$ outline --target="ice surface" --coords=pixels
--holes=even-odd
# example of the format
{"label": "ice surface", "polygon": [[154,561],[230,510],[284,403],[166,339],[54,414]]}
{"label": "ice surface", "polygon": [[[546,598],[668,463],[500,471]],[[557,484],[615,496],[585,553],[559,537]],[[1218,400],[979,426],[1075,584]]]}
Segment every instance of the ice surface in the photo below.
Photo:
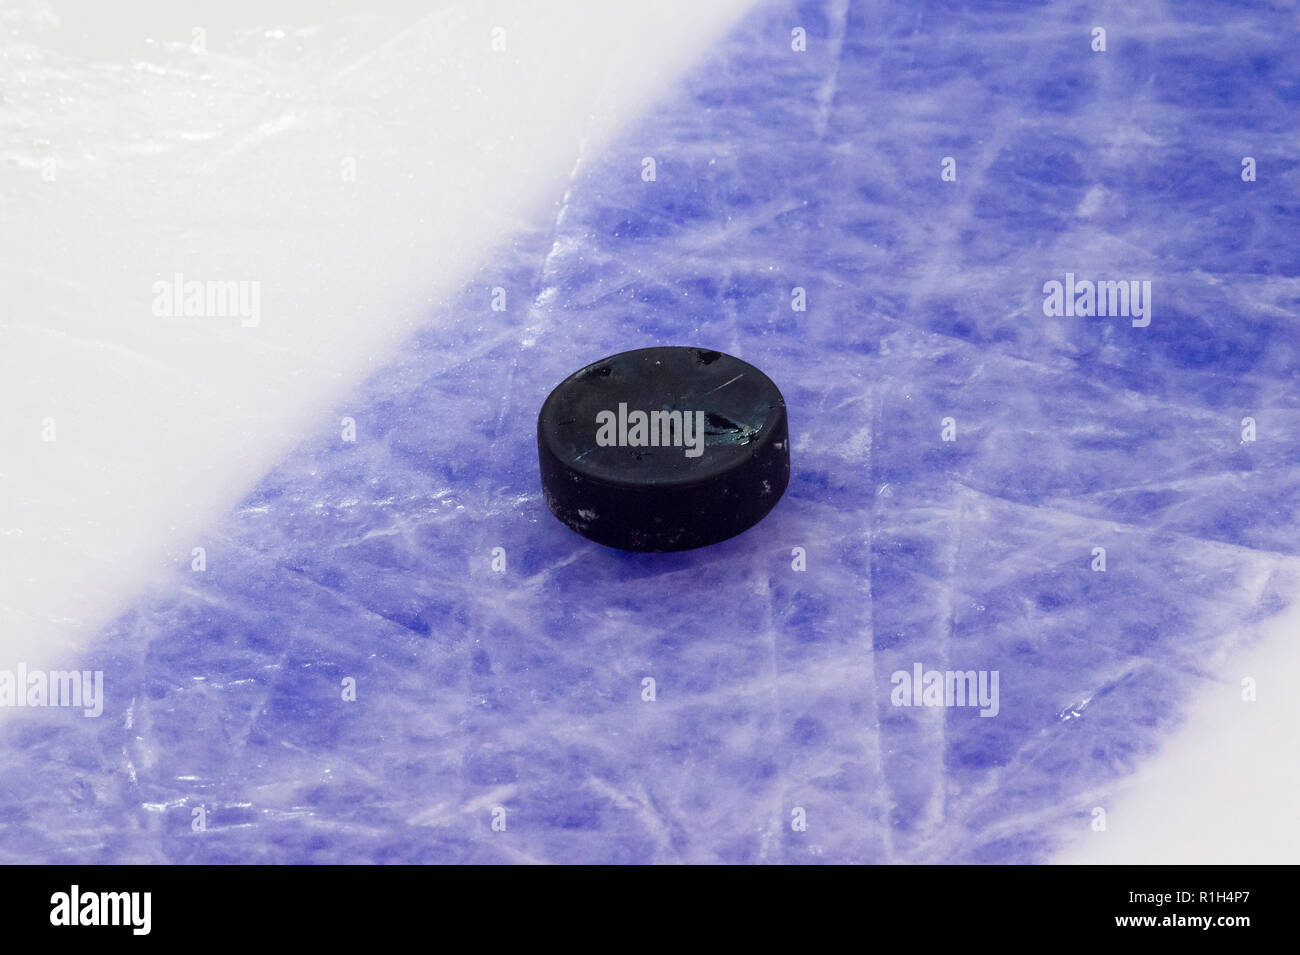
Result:
{"label": "ice surface", "polygon": [[[0,285],[4,290],[0,358],[0,437],[7,452],[0,473],[0,663],[60,661],[123,606],[123,599],[191,549],[198,530],[234,505],[331,405],[389,357],[413,328],[449,317],[432,306],[455,295],[476,264],[523,226],[547,221],[582,159],[664,90],[746,3],[730,0],[681,20],[687,1],[624,12],[598,0],[549,5],[518,3],[241,2],[180,9],[152,2],[126,12],[78,2],[6,4],[0,147]],[[257,316],[156,316],[154,282],[194,281],[259,283]]]}
{"label": "ice surface", "polygon": [[1292,604],[1287,612],[1269,621],[1262,641],[1246,653],[1239,654],[1219,672],[1256,680],[1260,691],[1255,702],[1244,704],[1239,680],[1226,679],[1199,692],[1188,719],[1154,757],[1146,761],[1105,799],[1107,828],[1103,836],[1086,829],[1070,839],[1057,861],[1072,863],[1144,864],[1221,864],[1268,861],[1292,864],[1300,855],[1300,837],[1293,812],[1300,789],[1300,762],[1296,758],[1295,726],[1300,722],[1300,698],[1288,691],[1300,667],[1300,645],[1294,638],[1300,626],[1300,605]]}
{"label": "ice surface", "polygon": [[[227,515],[181,545],[175,570],[98,636],[85,660],[106,670],[111,704],[100,721],[57,712],[12,714],[0,735],[0,855],[9,860],[783,862],[1042,861],[1090,827],[1094,811],[1188,721],[1192,700],[1237,693],[1243,668],[1294,666],[1294,656],[1238,657],[1257,630],[1289,606],[1300,582],[1297,170],[1290,156],[1300,78],[1292,14],[1212,5],[1138,5],[1108,14],[1109,51],[1095,55],[1076,7],[1046,3],[1033,12],[833,2],[763,5],[722,41],[662,106],[583,159],[553,217],[512,222],[513,238],[354,392],[341,370],[329,405],[307,399],[277,427],[300,443]],[[618,554],[578,538],[547,514],[537,485],[533,425],[543,397],[568,372],[614,351],[655,344],[691,344],[732,352],[768,372],[789,402],[793,471],[787,497],[761,525],[712,549],[673,555]],[[1065,274],[1153,281],[1153,321],[1043,316],[1042,284]],[[890,676],[913,666],[1000,671],[1000,712],[893,707]],[[292,271],[329,244],[328,217],[284,220],[282,265]],[[405,243],[366,252],[371,233],[349,239],[365,269],[413,270]],[[364,199],[395,215],[408,202],[379,184]],[[90,294],[61,263],[35,280]],[[410,104],[373,119],[376,138],[402,119]],[[207,548],[206,572],[188,571],[190,540]],[[1259,159],[1260,181],[1240,180],[1244,155]],[[939,180],[942,157],[957,158],[957,182]],[[790,50],[793,27],[807,29],[808,51]],[[1258,441],[1241,442],[1243,417],[1257,420]],[[808,311],[791,311],[792,288],[806,289]],[[330,133],[318,117],[301,125],[308,138]],[[1106,572],[1090,569],[1097,546],[1107,548]],[[945,417],[955,418],[957,441],[940,440]],[[356,679],[356,702],[340,699],[344,679]],[[242,474],[272,456],[270,439]]]}

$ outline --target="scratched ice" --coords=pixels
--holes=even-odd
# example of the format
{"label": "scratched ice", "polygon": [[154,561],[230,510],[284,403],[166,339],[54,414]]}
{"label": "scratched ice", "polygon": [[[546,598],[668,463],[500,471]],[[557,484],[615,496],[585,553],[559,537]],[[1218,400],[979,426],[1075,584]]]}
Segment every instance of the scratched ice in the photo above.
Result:
{"label": "scratched ice", "polygon": [[[1224,9],[1213,5],[1143,6],[1114,15],[1107,55],[1092,56],[1073,6],[1047,2],[1031,16],[956,6],[826,3],[763,5],[663,105],[582,167],[554,221],[485,265],[439,330],[415,334],[402,356],[336,410],[206,540],[209,568],[151,594],[104,633],[93,657],[118,687],[111,720],[23,717],[0,733],[0,855],[9,860],[746,862],[1039,861],[1087,819],[1097,793],[1127,774],[1181,721],[1183,701],[1220,672],[1230,632],[1282,610],[1300,585],[1300,361],[1296,162],[1288,153],[1300,92],[1287,12],[1239,9],[1208,46],[1200,30]],[[758,527],[720,546],[677,555],[625,555],[583,541],[546,513],[535,476],[534,417],[549,388],[585,362],[650,344],[696,344],[738,354],[771,374],[789,401],[794,474],[785,501]],[[1152,323],[1141,329],[1125,318],[1044,317],[1042,284],[1065,277],[1152,281]],[[925,668],[1000,671],[1000,712],[892,706],[891,673]],[[1242,155],[1272,169],[1266,182],[1242,183]],[[957,158],[957,182],[939,180],[942,157]],[[793,25],[807,29],[808,51],[789,49]],[[356,419],[356,442],[340,441],[341,417]],[[1241,442],[1246,415],[1268,440]],[[206,832],[191,829],[195,807],[206,806]],[[793,288],[806,290],[807,311],[791,310]],[[508,290],[505,312],[490,309],[496,287]],[[356,702],[340,700],[344,679],[356,680]]]}

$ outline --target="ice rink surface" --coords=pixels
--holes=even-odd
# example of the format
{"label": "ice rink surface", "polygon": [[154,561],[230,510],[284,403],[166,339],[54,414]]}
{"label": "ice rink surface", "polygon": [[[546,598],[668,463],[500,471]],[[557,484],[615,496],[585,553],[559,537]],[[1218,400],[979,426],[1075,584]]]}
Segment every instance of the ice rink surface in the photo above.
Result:
{"label": "ice rink surface", "polygon": [[[146,4],[135,20],[32,2],[0,3],[0,443],[0,665],[103,670],[107,703],[98,720],[67,709],[0,709],[0,860],[11,862],[788,862],[1296,861],[1295,610],[1300,584],[1300,166],[1294,156],[1300,89],[1296,10],[1272,4],[1073,4],[675,3],[644,10],[596,3],[392,5],[223,5],[206,26]],[[620,350],[683,343],[734,353],[772,376],[789,403],[793,471],[787,497],[759,526],[717,547],[671,555],[626,555],[580,539],[546,512],[536,477],[535,416],[549,389],[578,367]],[[897,707],[893,675],[916,668],[998,673],[996,716],[972,707]],[[1151,282],[1149,318],[1044,315],[1044,283],[1076,279]],[[174,277],[260,283],[257,316],[158,316],[152,283]]]}

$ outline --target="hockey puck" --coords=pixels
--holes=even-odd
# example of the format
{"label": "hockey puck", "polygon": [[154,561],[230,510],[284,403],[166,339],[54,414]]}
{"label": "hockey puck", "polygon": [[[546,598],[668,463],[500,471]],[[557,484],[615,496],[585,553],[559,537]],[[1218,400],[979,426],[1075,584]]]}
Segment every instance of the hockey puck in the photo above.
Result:
{"label": "hockey puck", "polygon": [[789,444],[785,401],[775,384],[757,368],[728,354],[692,347],[654,347],[625,352],[593,362],[561,382],[546,399],[539,413],[537,439],[543,492],[550,511],[572,530],[600,544],[632,551],[680,551],[723,541],[753,526],[771,510],[786,489],[789,476]]}

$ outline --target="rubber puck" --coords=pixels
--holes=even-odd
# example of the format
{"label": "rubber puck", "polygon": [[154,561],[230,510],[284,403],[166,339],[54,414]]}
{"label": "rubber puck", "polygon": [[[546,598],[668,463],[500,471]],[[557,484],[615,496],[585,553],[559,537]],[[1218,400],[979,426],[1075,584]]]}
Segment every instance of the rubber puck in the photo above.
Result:
{"label": "rubber puck", "polygon": [[586,538],[611,547],[644,552],[680,551],[723,541],[753,526],[772,509],[788,486],[789,444],[785,401],[775,384],[761,371],[740,359],[716,351],[687,347],[654,347],[625,352],[593,362],[561,382],[545,400],[538,417],[538,447],[542,485],[547,506],[559,520]]}

